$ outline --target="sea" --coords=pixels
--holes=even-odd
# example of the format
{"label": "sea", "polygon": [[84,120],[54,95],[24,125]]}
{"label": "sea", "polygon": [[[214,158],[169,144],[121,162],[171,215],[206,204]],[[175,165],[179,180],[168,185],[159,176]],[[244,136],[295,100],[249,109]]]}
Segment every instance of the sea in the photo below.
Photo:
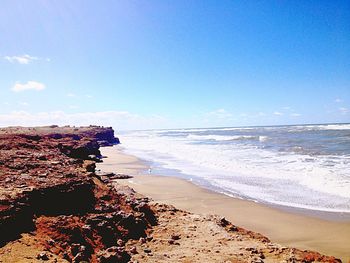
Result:
{"label": "sea", "polygon": [[210,189],[233,197],[282,206],[321,211],[350,213],[350,124],[320,124],[318,125],[300,125],[278,126],[202,128],[158,130],[130,131],[118,134],[125,152],[136,156],[148,162],[151,167],[148,173],[176,176],[186,179],[194,183]]}

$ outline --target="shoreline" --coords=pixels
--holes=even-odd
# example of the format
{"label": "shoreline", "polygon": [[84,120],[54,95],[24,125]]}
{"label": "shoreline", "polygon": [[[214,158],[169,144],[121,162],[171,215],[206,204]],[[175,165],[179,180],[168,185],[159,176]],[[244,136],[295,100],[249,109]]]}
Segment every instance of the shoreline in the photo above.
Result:
{"label": "shoreline", "polygon": [[147,164],[143,162],[136,157],[123,152],[119,145],[113,147],[101,148],[102,155],[107,156],[102,163],[97,164],[97,168],[107,172],[115,172],[132,175],[134,178],[126,180],[118,180],[118,183],[127,185],[133,188],[138,192],[153,199],[157,202],[169,204],[181,209],[198,214],[217,214],[225,217],[234,224],[265,235],[273,241],[282,245],[306,249],[315,250],[328,255],[336,256],[346,262],[350,259],[350,220],[342,218],[330,217],[322,219],[320,217],[324,216],[317,213],[311,215],[302,211],[292,211],[295,209],[284,209],[264,204],[246,200],[239,199],[215,192],[192,183],[187,180],[169,176],[144,174],[148,168]]}

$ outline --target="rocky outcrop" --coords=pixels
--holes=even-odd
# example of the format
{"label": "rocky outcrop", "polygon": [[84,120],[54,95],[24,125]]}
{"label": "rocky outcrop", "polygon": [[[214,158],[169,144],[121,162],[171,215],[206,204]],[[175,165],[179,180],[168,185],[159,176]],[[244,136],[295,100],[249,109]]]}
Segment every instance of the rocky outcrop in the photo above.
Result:
{"label": "rocky outcrop", "polygon": [[110,180],[105,177],[103,182],[95,173],[95,161],[100,156],[99,145],[112,145],[119,142],[112,129],[94,126],[82,128],[52,126],[53,127],[0,129],[0,246],[4,246],[9,242],[20,238],[23,233],[32,233],[37,241],[46,251],[40,258],[46,257],[46,253],[56,255],[71,262],[117,262],[127,262],[130,257],[127,251],[121,245],[129,239],[137,239],[146,235],[147,230],[156,220],[150,207],[146,205],[146,201],[128,197],[111,185]]}
{"label": "rocky outcrop", "polygon": [[129,240],[126,245],[126,249],[130,252],[132,262],[154,263],[181,262],[204,262],[249,263],[253,262],[257,263],[302,262],[319,262],[338,263],[342,261],[331,256],[326,256],[316,252],[287,247],[271,242],[268,238],[260,234],[235,226],[224,218],[213,215],[198,215],[187,212],[168,205],[155,203],[151,203],[153,210],[156,214],[158,219],[158,224],[152,228],[152,230],[146,238],[141,238],[138,240]]}

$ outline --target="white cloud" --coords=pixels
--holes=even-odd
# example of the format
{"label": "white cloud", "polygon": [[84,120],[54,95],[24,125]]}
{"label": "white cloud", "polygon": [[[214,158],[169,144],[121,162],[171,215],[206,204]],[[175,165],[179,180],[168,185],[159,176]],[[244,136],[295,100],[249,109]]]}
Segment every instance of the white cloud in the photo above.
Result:
{"label": "white cloud", "polygon": [[231,116],[233,115],[224,109],[218,109],[213,111],[212,111],[206,114],[208,117],[212,117],[220,119],[225,119],[233,117]]}
{"label": "white cloud", "polygon": [[67,93],[67,97],[75,97],[77,96],[73,93]]}
{"label": "white cloud", "polygon": [[287,110],[291,110],[291,107],[287,106],[286,106],[281,109]]}
{"label": "white cloud", "polygon": [[15,111],[8,114],[0,114],[0,126],[35,126],[50,125],[54,124],[59,125],[74,125],[78,126],[95,125],[111,126],[118,130],[145,129],[170,127],[167,120],[161,116],[151,115],[153,116],[141,116],[137,114],[133,114],[126,111],[114,111],[94,112],[72,113],[66,113],[62,111],[32,113],[25,111]]}
{"label": "white cloud", "polygon": [[23,54],[25,55],[17,56],[4,56],[3,58],[11,63],[28,64],[34,61],[38,60],[47,61],[45,62],[49,62],[52,60],[49,58],[41,58],[33,56],[27,55],[29,54]]}
{"label": "white cloud", "polygon": [[19,83],[15,83],[13,87],[12,86],[12,91],[17,92],[19,92],[27,90],[34,90],[38,91],[43,90],[47,87],[42,83],[34,81],[28,81],[28,82],[23,84]]}
{"label": "white cloud", "polygon": [[5,59],[12,63],[27,64],[35,60],[39,60],[39,58],[37,57],[31,56],[27,54],[20,56],[5,56],[4,59]]}
{"label": "white cloud", "polygon": [[93,98],[93,96],[88,94],[84,96],[87,98]]}
{"label": "white cloud", "polygon": [[339,103],[341,103],[343,100],[339,98],[336,98],[334,101],[334,102]]}
{"label": "white cloud", "polygon": [[291,113],[290,116],[293,117],[298,117],[302,115],[298,113],[297,113]]}
{"label": "white cloud", "polygon": [[276,111],[272,114],[279,116],[282,116],[283,114],[283,113]]}

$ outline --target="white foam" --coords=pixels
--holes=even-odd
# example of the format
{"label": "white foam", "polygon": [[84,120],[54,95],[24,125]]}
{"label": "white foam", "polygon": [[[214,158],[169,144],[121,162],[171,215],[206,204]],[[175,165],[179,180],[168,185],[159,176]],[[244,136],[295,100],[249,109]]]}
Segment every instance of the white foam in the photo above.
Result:
{"label": "white foam", "polygon": [[[174,137],[160,136],[155,132],[139,132],[124,135],[120,138],[127,151],[144,159],[161,162],[164,168],[177,169],[185,174],[194,175],[209,184],[230,193],[241,195],[255,199],[278,204],[286,204],[297,207],[306,207],[312,209],[327,211],[339,211],[350,212],[350,156],[325,156],[311,157],[306,155],[289,153],[279,153],[261,149],[257,149],[251,146],[240,146],[233,144],[214,145],[202,144],[192,144],[193,140],[232,140],[234,136],[212,135],[195,135],[191,134],[187,137]],[[266,136],[258,136],[260,141],[268,140]],[[330,160],[334,162],[332,166],[326,165]]]}
{"label": "white foam", "polygon": [[350,124],[323,124],[321,125],[308,125],[292,126],[288,127],[292,132],[296,131],[315,130],[350,130]]}
{"label": "white foam", "polygon": [[333,124],[331,125],[320,125],[319,127],[320,129],[329,130],[350,130],[350,124]]}
{"label": "white foam", "polygon": [[197,135],[189,134],[187,137],[188,139],[193,140],[209,140],[222,141],[239,140],[256,139],[260,137],[255,136],[241,135],[243,136],[236,135],[238,136],[233,136],[215,135]]}
{"label": "white foam", "polygon": [[251,127],[230,127],[226,128],[214,127],[212,128],[191,128],[175,129],[171,129],[163,130],[165,129],[157,130],[148,131],[151,132],[157,133],[176,132],[185,132],[183,133],[197,132],[216,131],[226,131],[245,130],[252,130],[255,128]]}
{"label": "white foam", "polygon": [[195,128],[193,129],[185,128],[183,129],[177,129],[161,130],[154,130],[153,132],[159,133],[172,132],[203,132],[208,131],[212,129],[215,129],[213,128],[209,128],[205,129],[201,128]]}
{"label": "white foam", "polygon": [[264,142],[268,140],[268,136],[259,136],[259,141]]}
{"label": "white foam", "polygon": [[251,127],[234,127],[230,128],[222,128],[217,130],[225,131],[229,131],[242,130],[252,130],[255,128]]}

